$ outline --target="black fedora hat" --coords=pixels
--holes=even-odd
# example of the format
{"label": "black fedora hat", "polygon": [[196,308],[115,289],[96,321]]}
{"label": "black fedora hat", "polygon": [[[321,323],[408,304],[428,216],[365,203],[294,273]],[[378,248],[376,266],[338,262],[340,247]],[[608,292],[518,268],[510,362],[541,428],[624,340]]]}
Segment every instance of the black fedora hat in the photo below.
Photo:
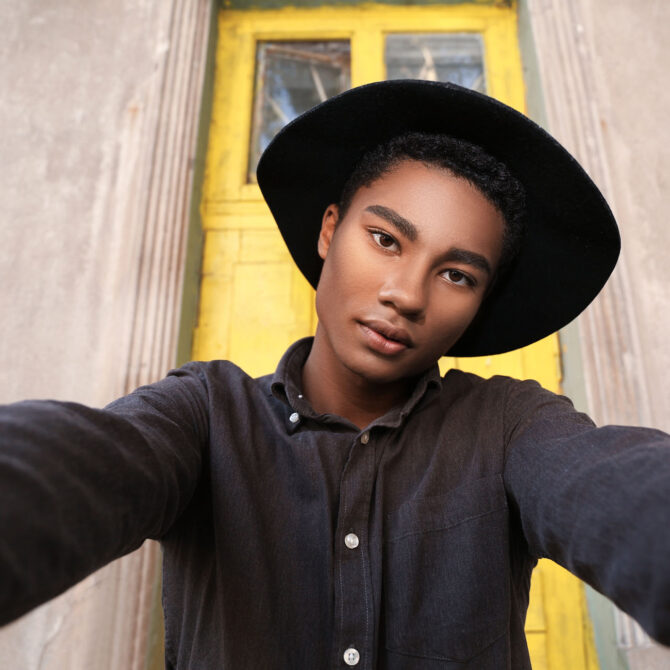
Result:
{"label": "black fedora hat", "polygon": [[323,212],[329,204],[338,202],[344,184],[364,152],[408,130],[443,134],[473,142],[506,165],[526,189],[526,231],[515,264],[485,300],[475,321],[448,354],[456,356],[492,355],[522,347],[551,334],[574,319],[596,296],[614,268],[621,244],[616,223],[603,196],[574,158],[553,138],[527,117],[494,99],[450,83],[409,80],[394,80],[357,87],[330,99],[299,116],[280,131],[261,156],[257,171],[258,183],[297,266],[315,288],[318,282],[322,263],[316,248]]}

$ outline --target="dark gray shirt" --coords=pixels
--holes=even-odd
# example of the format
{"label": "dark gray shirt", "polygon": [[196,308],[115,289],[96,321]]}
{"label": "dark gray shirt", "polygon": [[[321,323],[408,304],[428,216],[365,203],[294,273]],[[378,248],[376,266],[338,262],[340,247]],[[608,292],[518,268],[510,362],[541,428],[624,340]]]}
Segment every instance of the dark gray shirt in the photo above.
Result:
{"label": "dark gray shirt", "polygon": [[167,669],[317,669],[350,667],[420,670],[530,668],[523,627],[532,568],[539,557],[550,557],[610,596],[658,639],[670,644],[670,532],[670,437],[655,430],[608,427],[598,429],[567,400],[530,383],[499,377],[488,380],[454,370],[441,379],[436,368],[422,376],[408,402],[361,430],[335,415],[316,415],[300,392],[301,370],[311,343],[305,339],[288,350],[274,375],[253,380],[230,362],[191,363],[99,411],[68,403],[26,402],[0,410],[0,492],[0,613],[3,623],[61,591],[110,560],[138,547],[146,537],[161,539],[164,550],[164,597]]}

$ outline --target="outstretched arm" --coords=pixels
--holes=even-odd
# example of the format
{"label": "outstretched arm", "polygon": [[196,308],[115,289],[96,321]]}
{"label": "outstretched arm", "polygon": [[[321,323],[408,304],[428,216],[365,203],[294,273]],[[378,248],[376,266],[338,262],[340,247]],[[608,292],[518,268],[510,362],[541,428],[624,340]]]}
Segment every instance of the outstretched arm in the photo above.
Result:
{"label": "outstretched arm", "polygon": [[206,390],[194,367],[186,367],[154,385],[143,387],[100,411],[69,402],[31,401],[0,407],[0,624],[4,624],[58,594],[108,562],[139,547],[146,538],[159,538],[171,525],[190,500],[198,481],[202,448],[207,439]]}
{"label": "outstretched arm", "polygon": [[611,599],[639,622],[652,637],[670,646],[670,435],[651,429],[611,426],[596,428],[587,417],[576,412],[569,401],[541,389],[533,383],[522,383],[509,398],[508,450],[505,471],[505,481],[508,492],[518,512],[531,553],[538,557],[548,557],[562,565]]}

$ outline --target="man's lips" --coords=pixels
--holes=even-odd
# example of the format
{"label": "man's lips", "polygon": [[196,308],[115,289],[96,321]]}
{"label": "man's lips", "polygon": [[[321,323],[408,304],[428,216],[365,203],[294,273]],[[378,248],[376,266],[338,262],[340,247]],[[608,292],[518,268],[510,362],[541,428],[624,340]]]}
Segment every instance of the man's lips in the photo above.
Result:
{"label": "man's lips", "polygon": [[412,346],[412,340],[408,333],[403,329],[394,327],[389,322],[378,320],[370,320],[359,323],[369,345],[374,349],[385,354],[397,354]]}

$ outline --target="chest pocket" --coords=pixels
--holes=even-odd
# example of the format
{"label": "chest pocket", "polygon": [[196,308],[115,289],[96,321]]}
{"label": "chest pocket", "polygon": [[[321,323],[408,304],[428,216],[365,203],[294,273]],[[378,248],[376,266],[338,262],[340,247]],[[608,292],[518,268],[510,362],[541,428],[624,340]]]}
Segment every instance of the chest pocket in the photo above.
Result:
{"label": "chest pocket", "polygon": [[384,551],[384,619],[387,650],[406,655],[445,661],[466,662],[476,657],[507,632],[509,612],[509,576],[507,504],[501,476],[492,476],[470,482],[438,497],[418,499],[404,505],[386,519]]}

